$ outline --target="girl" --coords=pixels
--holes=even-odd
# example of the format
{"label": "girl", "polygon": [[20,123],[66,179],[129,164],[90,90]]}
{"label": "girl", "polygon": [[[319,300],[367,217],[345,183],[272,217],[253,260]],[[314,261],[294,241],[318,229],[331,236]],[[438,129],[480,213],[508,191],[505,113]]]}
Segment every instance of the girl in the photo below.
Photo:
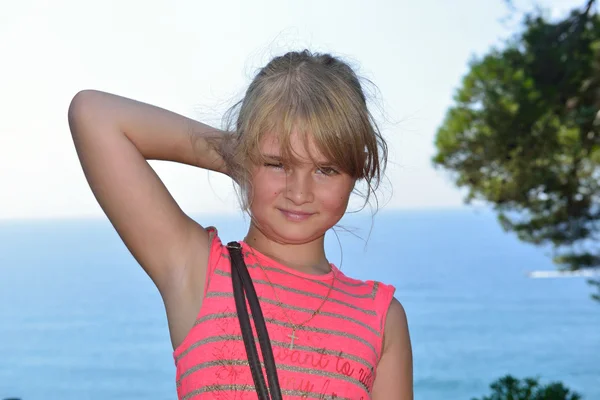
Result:
{"label": "girl", "polygon": [[256,397],[233,297],[229,252],[214,227],[203,227],[183,213],[146,160],[171,160],[229,175],[238,185],[244,209],[252,216],[248,232],[240,246],[262,307],[271,341],[282,393],[285,399],[412,399],[412,354],[405,312],[393,295],[395,288],[380,282],[353,280],[328,261],[324,251],[324,234],[343,217],[356,182],[364,181],[372,193],[382,177],[388,150],[371,117],[359,79],[346,63],[329,55],[306,52],[290,52],[269,62],[256,76],[236,109],[235,128],[221,131],[163,109],[102,92],[86,91],[76,94],[69,108],[69,123],[80,162],[93,193],[130,252],[157,286],[165,305],[176,367],[178,399],[251,399]]}

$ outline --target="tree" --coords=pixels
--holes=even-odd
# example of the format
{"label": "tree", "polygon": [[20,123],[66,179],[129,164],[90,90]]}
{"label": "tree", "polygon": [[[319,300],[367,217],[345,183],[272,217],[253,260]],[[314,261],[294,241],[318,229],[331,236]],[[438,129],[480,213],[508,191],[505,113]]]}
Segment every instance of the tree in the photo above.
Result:
{"label": "tree", "polygon": [[492,394],[489,396],[485,396],[480,399],[474,398],[471,400],[581,400],[581,396],[567,388],[560,382],[553,382],[546,385],[540,385],[538,379],[534,378],[526,378],[522,380],[517,379],[509,375],[499,379],[491,384]]}
{"label": "tree", "polygon": [[[537,245],[551,245],[555,252],[554,261],[561,270],[600,268],[600,250],[598,243],[600,228],[600,24],[600,18],[594,11],[595,0],[589,0],[581,9],[576,9],[561,21],[549,21],[541,12],[525,15],[522,32],[506,42],[502,49],[493,48],[484,56],[471,61],[469,71],[455,95],[454,101],[436,135],[436,153],[433,158],[434,165],[448,170],[457,186],[467,188],[466,202],[483,201],[493,206],[504,229],[515,232],[520,240]],[[599,290],[593,297],[600,302],[600,282],[590,280]]]}

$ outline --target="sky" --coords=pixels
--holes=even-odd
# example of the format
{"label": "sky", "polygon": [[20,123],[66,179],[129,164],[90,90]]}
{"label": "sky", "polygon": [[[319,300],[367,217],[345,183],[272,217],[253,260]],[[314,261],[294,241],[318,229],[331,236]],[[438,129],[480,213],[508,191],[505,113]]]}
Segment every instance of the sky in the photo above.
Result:
{"label": "sky", "polygon": [[[460,208],[464,193],[455,188],[448,173],[432,167],[435,134],[473,55],[481,55],[518,29],[518,19],[503,21],[509,12],[503,0],[433,0],[429,1],[385,0],[252,0],[187,1],[173,0],[108,0],[98,1],[60,0],[26,0],[5,4],[0,20],[0,219],[71,218],[102,215],[80,168],[68,128],[66,111],[73,96],[82,89],[97,89],[148,102],[219,127],[221,114],[242,96],[254,73],[271,58],[287,51],[307,48],[340,56],[354,65],[358,73],[378,85],[375,113],[390,147],[390,160],[384,192],[385,209]],[[189,213],[236,213],[237,201],[229,178],[194,168],[167,162],[150,162],[182,208]],[[583,0],[538,0],[557,17],[573,6],[582,6]],[[517,9],[531,10],[533,1],[516,0]]]}

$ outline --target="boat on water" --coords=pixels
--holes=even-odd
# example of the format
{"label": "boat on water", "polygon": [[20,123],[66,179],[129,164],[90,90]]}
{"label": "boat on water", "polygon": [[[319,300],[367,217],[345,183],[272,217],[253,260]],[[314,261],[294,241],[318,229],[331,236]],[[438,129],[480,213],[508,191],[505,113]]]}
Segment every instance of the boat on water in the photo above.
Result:
{"label": "boat on water", "polygon": [[527,276],[531,278],[558,278],[579,277],[592,278],[596,277],[600,277],[600,269],[581,269],[583,270],[571,271],[550,270],[546,271],[543,270],[539,271],[531,271],[527,273]]}

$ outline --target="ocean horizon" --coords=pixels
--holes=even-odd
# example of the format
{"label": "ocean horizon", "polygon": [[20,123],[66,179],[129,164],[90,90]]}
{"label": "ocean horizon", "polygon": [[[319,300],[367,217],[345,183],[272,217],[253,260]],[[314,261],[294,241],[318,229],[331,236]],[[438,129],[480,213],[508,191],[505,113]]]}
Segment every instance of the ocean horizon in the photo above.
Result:
{"label": "ocean horizon", "polygon": [[[462,209],[456,210],[382,211],[375,216],[372,230],[370,216],[349,214],[336,234],[327,234],[326,246],[330,260],[352,278],[381,280],[396,287],[395,296],[406,309],[413,348],[415,399],[434,400],[469,400],[489,394],[489,383],[509,373],[517,378],[538,377],[543,384],[559,380],[588,400],[600,400],[600,304],[589,297],[593,290],[582,277],[531,279],[529,271],[555,271],[550,250],[519,242],[515,235],[503,231],[490,211]],[[25,400],[176,399],[175,372],[164,307],[155,287],[129,253],[105,217],[34,220],[0,220],[0,399],[13,397]],[[194,217],[205,226],[216,226],[223,241],[242,239],[248,222],[236,215]]]}

